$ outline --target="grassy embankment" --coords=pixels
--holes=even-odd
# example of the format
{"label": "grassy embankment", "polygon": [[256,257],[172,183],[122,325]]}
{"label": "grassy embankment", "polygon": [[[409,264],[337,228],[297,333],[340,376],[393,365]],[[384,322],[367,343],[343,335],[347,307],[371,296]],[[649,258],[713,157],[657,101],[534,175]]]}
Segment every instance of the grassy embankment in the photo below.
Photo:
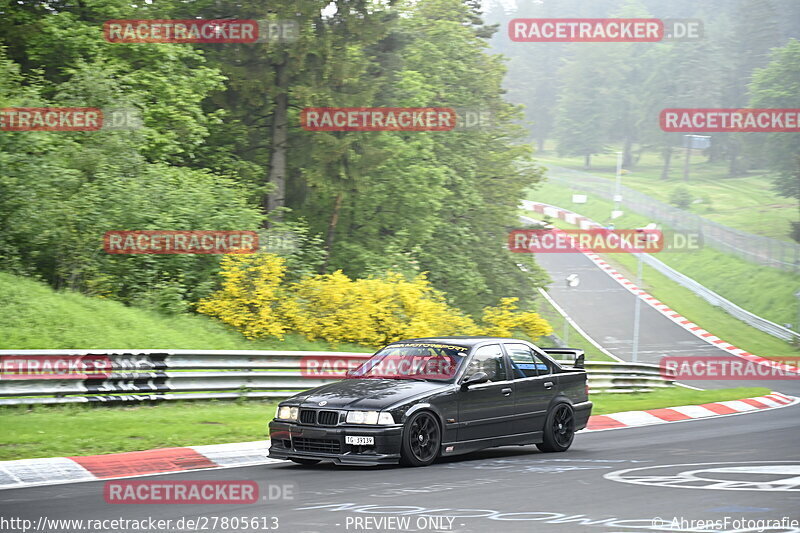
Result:
{"label": "grassy embankment", "polygon": [[[208,317],[188,315],[168,316],[138,308],[128,307],[118,302],[90,297],[74,292],[57,292],[46,285],[32,280],[0,272],[0,345],[0,349],[104,349],[122,348],[145,349],[197,349],[210,350],[239,349],[328,350],[332,348],[328,343],[309,341],[298,335],[288,335],[285,340],[248,340],[239,333]],[[363,346],[341,344],[335,348],[340,351],[371,351]]]}

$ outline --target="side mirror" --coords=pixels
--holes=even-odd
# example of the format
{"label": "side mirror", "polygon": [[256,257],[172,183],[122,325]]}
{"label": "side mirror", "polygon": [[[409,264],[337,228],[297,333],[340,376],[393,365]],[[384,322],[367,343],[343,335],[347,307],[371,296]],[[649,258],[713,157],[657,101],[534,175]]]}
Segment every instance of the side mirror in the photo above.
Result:
{"label": "side mirror", "polygon": [[464,389],[468,388],[469,386],[488,382],[489,378],[487,374],[483,372],[477,372],[465,380],[461,384],[461,388]]}
{"label": "side mirror", "polygon": [[585,367],[585,356],[584,354],[580,354],[575,360],[574,364],[574,368],[579,369],[584,369]]}

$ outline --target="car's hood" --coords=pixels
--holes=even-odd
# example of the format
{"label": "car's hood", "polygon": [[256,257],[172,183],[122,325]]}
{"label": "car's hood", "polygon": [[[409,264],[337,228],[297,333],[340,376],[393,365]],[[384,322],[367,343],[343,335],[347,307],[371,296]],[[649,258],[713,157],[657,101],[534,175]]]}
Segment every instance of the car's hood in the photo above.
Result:
{"label": "car's hood", "polygon": [[[404,379],[347,379],[341,381],[321,386],[296,395],[292,398],[301,402],[302,407],[324,407],[330,409],[342,409],[347,408],[373,410],[380,410],[400,402],[440,390],[450,386],[444,382],[423,381]],[[327,402],[321,406],[320,402]]]}

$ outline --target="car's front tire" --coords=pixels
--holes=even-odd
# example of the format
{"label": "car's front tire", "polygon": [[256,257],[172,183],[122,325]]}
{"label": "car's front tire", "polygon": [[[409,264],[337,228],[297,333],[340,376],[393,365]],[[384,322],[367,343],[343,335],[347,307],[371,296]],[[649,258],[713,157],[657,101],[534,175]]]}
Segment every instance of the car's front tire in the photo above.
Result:
{"label": "car's front tire", "polygon": [[291,461],[296,463],[302,465],[308,466],[315,465],[321,462],[321,461],[316,459],[296,458],[290,458]]}
{"label": "car's front tire", "polygon": [[441,429],[435,416],[427,411],[421,411],[412,415],[406,422],[402,435],[400,463],[405,466],[426,466],[432,464],[439,455],[441,444]]}
{"label": "car's front tire", "polygon": [[562,452],[568,450],[574,440],[575,430],[575,420],[573,407],[567,403],[559,403],[554,406],[547,415],[543,432],[543,442],[536,445],[538,449],[544,452]]}

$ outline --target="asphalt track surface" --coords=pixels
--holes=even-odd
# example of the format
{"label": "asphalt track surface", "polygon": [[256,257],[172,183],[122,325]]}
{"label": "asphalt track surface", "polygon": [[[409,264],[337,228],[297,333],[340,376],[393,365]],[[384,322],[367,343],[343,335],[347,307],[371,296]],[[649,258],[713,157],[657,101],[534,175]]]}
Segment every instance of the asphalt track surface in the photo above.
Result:
{"label": "asphalt track surface", "polygon": [[[549,254],[536,254],[537,263],[549,273],[554,283],[547,290],[553,298],[582,329],[605,348],[626,361],[632,361],[634,304],[637,297],[622,287],[616,280],[600,269],[585,255],[579,253]],[[698,338],[671,321],[642,301],[640,320],[640,336],[637,361],[657,363],[663,355],[684,356],[716,356],[722,351]],[[570,274],[578,274],[581,283],[576,287],[566,287],[565,278]]]}
{"label": "asphalt track surface", "polygon": [[[800,405],[770,411],[646,427],[577,434],[573,447],[564,454],[544,454],[531,447],[506,447],[448,459],[426,468],[302,466],[284,463],[168,475],[148,478],[152,480],[255,480],[266,495],[270,486],[291,488],[286,499],[269,500],[247,505],[108,505],[103,498],[103,481],[1,491],[0,516],[24,518],[37,523],[41,515],[49,519],[157,519],[205,518],[211,521],[226,517],[278,517],[278,531],[297,532],[408,531],[455,531],[464,532],[509,531],[596,532],[685,531],[676,520],[729,520],[731,526],[713,531],[755,531],[738,525],[734,520],[799,519],[800,461],[796,424],[787,424],[787,419],[797,420]],[[677,477],[679,486],[638,485],[605,478],[624,469],[691,463],[670,470],[643,471],[663,482],[664,474],[679,476],[682,472],[708,468],[752,467],[755,471],[705,473],[698,476],[718,481],[688,481],[699,488],[689,488]],[[389,518],[410,520],[408,528],[374,521]],[[740,490],[743,485],[756,481],[763,484],[761,489]],[[430,528],[426,514],[444,521]],[[762,472],[764,464],[776,466],[779,473]],[[770,531],[800,531],[800,527]],[[46,531],[86,531],[75,528]],[[175,531],[174,527],[148,531]],[[701,488],[711,482],[717,488]],[[694,466],[698,463],[726,463]],[[208,531],[227,531],[219,527]]]}
{"label": "asphalt track surface", "polygon": [[[500,448],[443,460],[427,468],[303,466],[282,462],[256,466],[181,473],[145,478],[151,480],[256,480],[262,500],[246,505],[173,504],[125,505],[105,503],[102,481],[0,491],[0,532],[21,532],[20,523],[2,522],[13,518],[32,520],[31,531],[95,531],[75,524],[34,528],[42,517],[51,519],[171,519],[169,527],[125,529],[138,532],[209,531],[364,532],[368,531],[549,532],[727,531],[739,533],[761,531],[800,532],[800,404],[784,408],[710,419],[578,434],[569,452],[545,455],[532,446]],[[550,294],[598,342],[627,359],[629,355],[634,297],[580,254],[543,254],[537,258],[556,281]],[[728,355],[684,331],[647,305],[641,305],[641,360],[655,362],[663,355]],[[800,396],[800,380],[763,382],[774,390]],[[236,517],[262,517],[264,527],[254,529],[233,527]],[[563,278],[570,273],[581,275],[579,288],[564,289]],[[181,519],[199,519],[205,527],[177,527]],[[727,381],[702,383],[706,386],[734,386],[757,384]],[[769,522],[783,520],[789,527]]]}

